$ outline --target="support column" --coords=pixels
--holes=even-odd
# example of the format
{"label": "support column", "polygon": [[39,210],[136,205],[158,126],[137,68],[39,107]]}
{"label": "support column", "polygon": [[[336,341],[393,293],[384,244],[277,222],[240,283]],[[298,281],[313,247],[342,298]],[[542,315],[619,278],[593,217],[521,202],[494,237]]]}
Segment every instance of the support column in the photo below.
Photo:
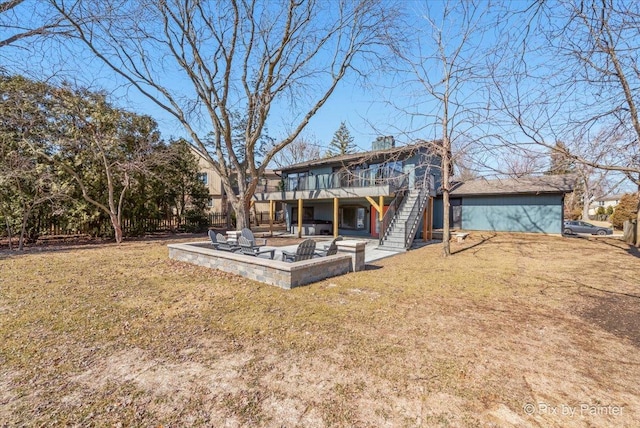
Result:
{"label": "support column", "polygon": [[385,232],[382,229],[384,214],[384,196],[379,196],[378,206],[379,204],[378,213],[378,226],[377,228],[378,232],[378,236],[381,237],[383,236]]}
{"label": "support column", "polygon": [[298,234],[298,238],[302,238],[302,230],[303,210],[303,201],[302,199],[298,199]]}
{"label": "support column", "polygon": [[[427,227],[428,229],[428,215],[429,207],[427,206],[425,210],[424,208],[423,215],[423,226],[422,235],[423,241],[427,241],[428,232]],[[428,206],[430,202],[431,201],[428,201]]]}
{"label": "support column", "polygon": [[269,200],[269,229],[270,235],[272,238],[273,234],[273,230],[274,210],[274,202],[273,200]]}
{"label": "support column", "polygon": [[339,206],[339,202],[338,198],[333,198],[333,234],[334,238],[337,237],[339,233],[338,228]]}

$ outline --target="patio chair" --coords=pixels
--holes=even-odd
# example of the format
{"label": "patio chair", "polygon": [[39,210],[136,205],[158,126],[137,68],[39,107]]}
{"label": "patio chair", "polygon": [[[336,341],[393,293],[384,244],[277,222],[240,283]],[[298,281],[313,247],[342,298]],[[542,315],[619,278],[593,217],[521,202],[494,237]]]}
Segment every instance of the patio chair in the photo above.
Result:
{"label": "patio chair", "polygon": [[211,241],[211,245],[215,248],[213,249],[218,249],[219,244],[216,238],[216,234],[215,231],[211,230],[209,230],[208,233],[208,235]]}
{"label": "patio chair", "polygon": [[243,236],[240,236],[238,241],[240,246],[240,250],[242,254],[253,256],[257,257],[262,254],[270,254],[270,259],[274,259],[275,249],[270,249],[260,250],[260,248],[253,245],[253,243]]}
{"label": "patio chair", "polygon": [[[251,230],[247,228],[243,228],[241,231],[241,236],[246,238],[248,241],[252,242],[254,246],[259,247],[266,245],[266,238],[255,238],[252,231]],[[258,239],[260,240],[258,243]]]}
{"label": "patio chair", "polygon": [[331,241],[329,245],[325,246],[325,248],[316,251],[315,254],[317,256],[323,257],[337,254],[337,250],[338,250],[336,242],[342,240],[343,238],[342,236],[338,236]]}
{"label": "patio chair", "polygon": [[313,239],[307,239],[299,244],[295,253],[282,250],[282,260],[285,261],[294,262],[311,259],[314,256],[316,243]]}
{"label": "patio chair", "polygon": [[216,236],[216,239],[218,243],[218,249],[220,250],[234,252],[240,249],[240,246],[236,245],[237,244],[229,243],[227,240],[222,234],[218,233]]}

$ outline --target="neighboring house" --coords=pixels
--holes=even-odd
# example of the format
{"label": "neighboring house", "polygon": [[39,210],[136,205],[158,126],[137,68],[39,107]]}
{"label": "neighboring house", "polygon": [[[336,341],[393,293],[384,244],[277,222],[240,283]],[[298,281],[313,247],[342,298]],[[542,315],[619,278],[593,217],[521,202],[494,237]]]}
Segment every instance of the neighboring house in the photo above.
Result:
{"label": "neighboring house", "polygon": [[614,208],[619,204],[621,197],[625,194],[616,194],[595,199],[590,205],[588,214],[591,216],[595,216],[599,207],[603,207],[606,210],[610,206]]}
{"label": "neighboring house", "polygon": [[[563,217],[564,195],[573,191],[575,180],[574,175],[561,175],[512,179],[497,179],[493,180],[479,179],[455,184],[450,193],[451,208],[450,213],[451,228],[465,230],[523,232],[561,234],[563,229]],[[434,228],[442,228],[442,200],[440,195],[435,204]]]}
{"label": "neighboring house", "polygon": [[224,188],[219,174],[216,172],[203,155],[202,155],[192,147],[192,149],[198,160],[198,164],[199,176],[201,180],[207,188],[209,193],[208,210],[209,212],[226,213],[227,209],[227,203]]}
{"label": "neighboring house", "polygon": [[286,222],[290,232],[300,235],[353,235],[367,237],[379,237],[382,230],[381,246],[396,249],[409,248],[423,221],[429,226],[423,229],[429,232],[431,223],[426,214],[432,213],[435,190],[440,184],[440,158],[435,153],[439,142],[422,142],[397,148],[392,137],[379,137],[374,143],[374,150],[362,153],[342,155],[295,164],[279,171],[282,180],[278,187],[255,193],[254,198],[257,202],[274,201],[283,202]]}
{"label": "neighboring house", "polygon": [[[198,160],[199,176],[201,180],[205,185],[209,192],[208,211],[218,213],[226,213],[229,209],[226,193],[219,174],[213,168],[203,155],[202,155],[192,147],[192,149]],[[257,188],[256,192],[263,191],[267,188],[275,188],[282,179],[271,170],[265,170],[265,174]],[[260,212],[265,212],[269,210],[269,202],[255,202],[255,211]]]}

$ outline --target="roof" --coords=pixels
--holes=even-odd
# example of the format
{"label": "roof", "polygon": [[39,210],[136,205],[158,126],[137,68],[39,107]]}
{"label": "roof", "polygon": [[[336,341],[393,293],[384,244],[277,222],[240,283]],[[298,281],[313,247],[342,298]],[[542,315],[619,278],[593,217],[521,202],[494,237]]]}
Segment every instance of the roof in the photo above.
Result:
{"label": "roof", "polygon": [[569,193],[573,191],[576,179],[574,175],[566,174],[568,175],[553,175],[537,177],[529,177],[498,179],[487,180],[483,178],[455,184],[450,193],[453,196],[470,196],[493,195],[518,194],[560,194]]}
{"label": "roof", "polygon": [[417,152],[426,148],[433,149],[435,146],[440,145],[440,140],[434,141],[420,141],[413,144],[406,145],[383,150],[372,151],[340,155],[324,158],[307,161],[288,166],[279,170],[285,172],[292,172],[312,167],[327,165],[340,165],[357,164],[365,162],[377,162],[391,159],[395,156],[399,155],[410,156]]}
{"label": "roof", "polygon": [[615,194],[613,195],[605,196],[597,198],[593,201],[617,201],[621,199],[624,194]]}

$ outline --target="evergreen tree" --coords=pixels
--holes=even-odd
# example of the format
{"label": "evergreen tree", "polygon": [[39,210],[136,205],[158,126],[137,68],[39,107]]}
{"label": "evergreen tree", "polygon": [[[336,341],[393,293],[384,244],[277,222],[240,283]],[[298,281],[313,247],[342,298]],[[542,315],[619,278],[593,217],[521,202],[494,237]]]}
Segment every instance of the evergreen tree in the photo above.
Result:
{"label": "evergreen tree", "polygon": [[340,126],[334,135],[329,145],[329,148],[327,152],[328,157],[347,154],[353,153],[356,151],[356,147],[353,143],[354,138],[353,137],[346,126],[345,122],[341,122]]}
{"label": "evergreen tree", "polygon": [[637,194],[633,194],[629,193],[622,196],[619,203],[615,208],[611,217],[611,222],[614,227],[618,229],[622,229],[625,221],[635,219],[639,202]]}
{"label": "evergreen tree", "polygon": [[572,159],[567,156],[568,150],[565,144],[561,141],[557,141],[554,148],[550,152],[550,165],[549,170],[545,173],[548,175],[560,175],[575,172],[575,167]]}

